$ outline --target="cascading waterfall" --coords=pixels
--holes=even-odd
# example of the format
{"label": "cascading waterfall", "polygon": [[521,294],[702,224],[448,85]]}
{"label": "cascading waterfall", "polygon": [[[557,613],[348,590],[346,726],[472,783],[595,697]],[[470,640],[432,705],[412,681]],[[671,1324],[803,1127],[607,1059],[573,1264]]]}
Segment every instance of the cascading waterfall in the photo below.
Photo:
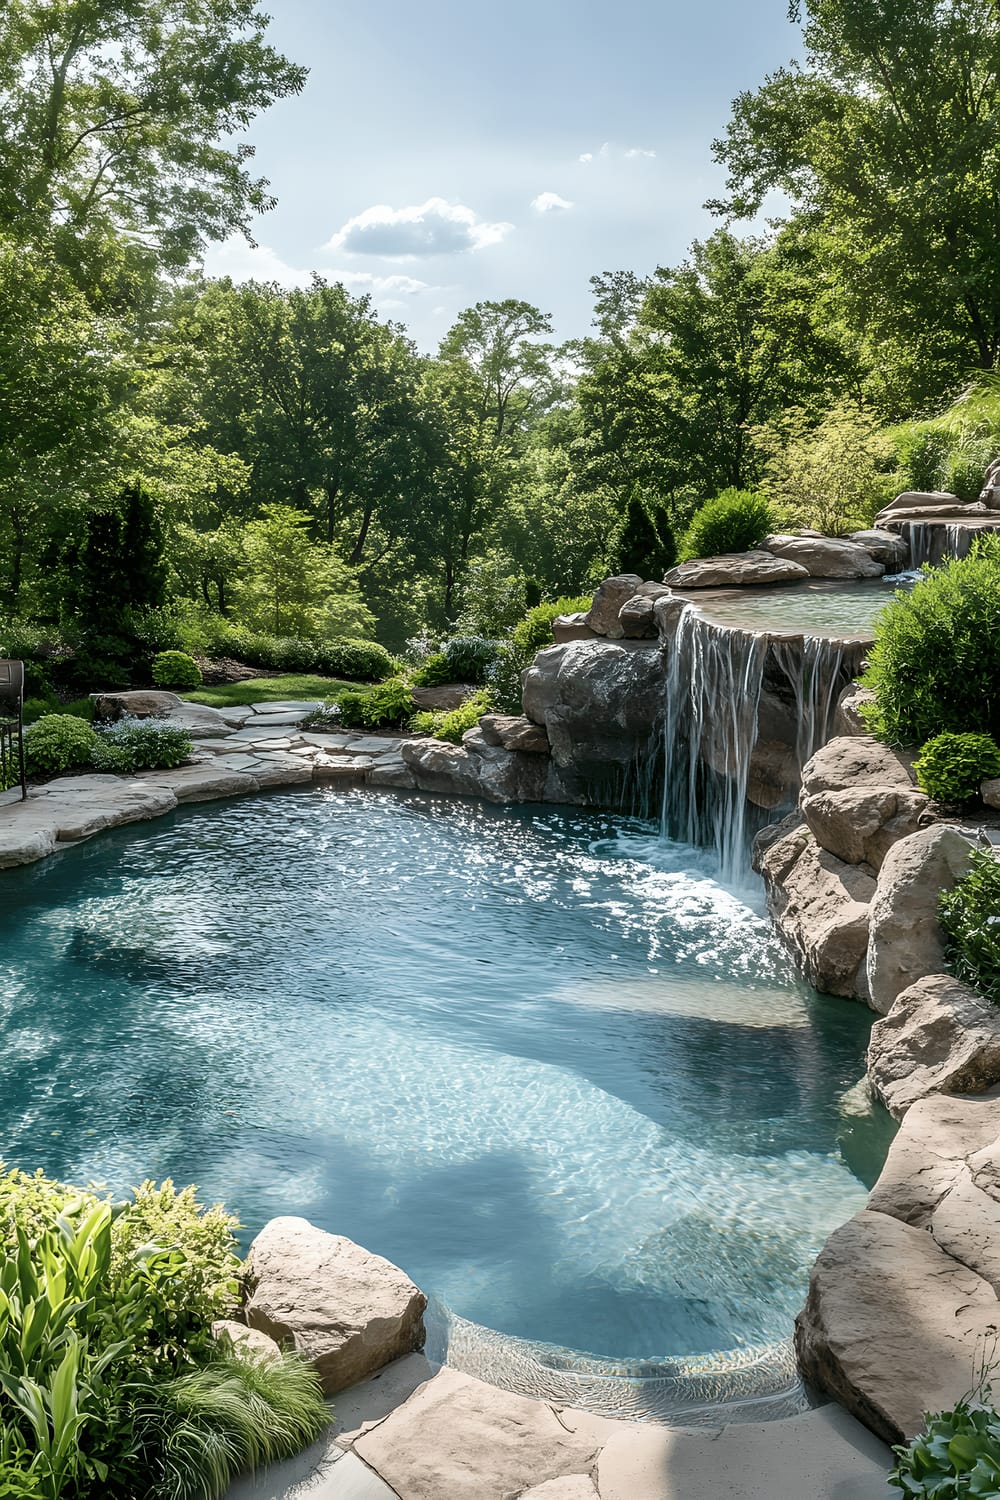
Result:
{"label": "cascading waterfall", "polygon": [[667,679],[664,728],[665,774],[662,826],[667,835],[695,845],[714,846],[719,856],[724,880],[736,881],[746,870],[749,830],[747,793],[751,756],[756,743],[758,713],[768,646],[767,638],[757,632],[731,629],[704,618],[691,604],[686,606],[678,622]]}
{"label": "cascading waterfall", "polygon": [[795,738],[789,745],[799,770],[831,736],[840,692],[858,671],[864,644],[825,637],[781,637],[715,623],[688,604],[678,622],[666,681],[664,723],[665,756],[662,828],[665,836],[716,849],[724,881],[735,883],[747,875],[751,839],[757,828],[794,806],[795,789],[790,786],[788,802],[766,814],[748,798],[763,695],[770,693],[786,704]]}
{"label": "cascading waterfall", "polygon": [[925,564],[938,566],[946,556],[960,558],[968,554],[976,529],[960,523],[950,523],[913,521],[904,523],[901,533],[909,545],[912,568],[918,568]]}

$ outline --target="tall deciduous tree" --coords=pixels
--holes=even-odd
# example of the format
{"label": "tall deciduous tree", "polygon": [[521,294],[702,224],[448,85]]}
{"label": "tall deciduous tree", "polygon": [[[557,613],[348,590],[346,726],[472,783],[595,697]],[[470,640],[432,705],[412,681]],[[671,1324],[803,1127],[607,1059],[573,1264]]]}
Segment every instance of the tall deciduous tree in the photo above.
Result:
{"label": "tall deciduous tree", "polygon": [[715,151],[729,171],[728,198],[714,207],[735,217],[753,216],[774,188],[786,194],[816,237],[820,254],[838,279],[853,325],[866,333],[874,361],[899,364],[894,401],[903,407],[948,387],[964,367],[996,368],[1000,362],[1000,280],[996,272],[1000,222],[1000,11],[993,0],[804,0],[806,62],[778,70],[757,90],[737,97],[731,123]]}

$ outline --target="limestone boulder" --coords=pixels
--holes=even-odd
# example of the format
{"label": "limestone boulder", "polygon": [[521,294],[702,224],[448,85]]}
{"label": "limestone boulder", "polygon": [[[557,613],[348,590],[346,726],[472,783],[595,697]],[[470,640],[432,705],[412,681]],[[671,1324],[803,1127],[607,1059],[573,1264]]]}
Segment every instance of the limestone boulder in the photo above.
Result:
{"label": "limestone boulder", "polygon": [[808,569],[797,561],[778,557],[762,549],[742,553],[690,560],[679,565],[665,574],[664,583],[673,588],[688,589],[757,586],[801,581],[809,576]]}
{"label": "limestone boulder", "polygon": [[594,634],[612,639],[621,639],[624,635],[624,630],[619,620],[620,609],[641,590],[643,579],[637,574],[623,574],[605,579],[598,588],[592,605],[585,618],[586,624]]}
{"label": "limestone boulder", "polygon": [[182,767],[171,770],[157,770],[138,773],[136,780],[144,785],[163,788],[172,793],[178,803],[183,804],[212,800],[257,791],[258,784],[254,776],[245,771],[236,771],[210,762]]}
{"label": "limestone boulder", "polygon": [[226,1319],[213,1322],[211,1329],[212,1340],[221,1345],[227,1345],[243,1354],[255,1359],[267,1362],[273,1362],[280,1359],[281,1351],[278,1343],[260,1330],[251,1328],[245,1324]]}
{"label": "limestone boulder", "polygon": [[479,727],[488,744],[527,753],[547,754],[549,750],[548,737],[544,727],[536,724],[525,716],[486,714],[479,719]]}
{"label": "limestone boulder", "polygon": [[525,716],[546,729],[554,760],[568,788],[575,777],[600,779],[645,757],[662,720],[665,685],[665,660],[658,643],[601,640],[572,642],[540,652],[524,676],[523,703]]}
{"label": "limestone boulder", "polygon": [[800,802],[802,816],[821,847],[849,864],[866,864],[878,870],[893,844],[917,831],[929,805],[929,799],[919,791],[890,787],[860,786],[802,796]]}
{"label": "limestone boulder", "polygon": [[[891,1145],[882,1171],[868,1199],[869,1208],[926,1229],[936,1208],[957,1183],[974,1157],[981,1185],[996,1199],[1000,1196],[996,1172],[997,1144],[1000,1139],[1000,1090],[995,1089],[973,1097],[931,1094],[915,1101],[908,1110]],[[984,1176],[984,1164],[987,1157],[992,1165],[988,1188]]]}
{"label": "limestone boulder", "polygon": [[185,706],[184,701],[175,693],[163,690],[124,690],[90,695],[94,706],[94,718],[99,721],[114,721],[125,715],[138,718],[156,717],[168,714]]}
{"label": "limestone boulder", "polygon": [[880,578],[885,571],[883,564],[876,561],[866,548],[854,542],[824,537],[817,538],[783,534],[767,536],[761,546],[775,557],[800,564],[811,577],[842,579]]}
{"label": "limestone boulder", "polygon": [[181,729],[193,739],[197,739],[232,736],[232,729],[220,711],[204,705],[183,702],[179,707],[172,709],[166,719],[173,728]]}
{"label": "limestone boulder", "polygon": [[905,570],[909,565],[909,549],[905,540],[897,534],[880,528],[872,528],[851,533],[847,540],[864,548],[875,561],[883,565],[886,574],[895,574]]}
{"label": "limestone boulder", "polygon": [[902,992],[925,976],[940,974],[944,967],[944,945],[938,917],[938,903],[941,892],[952,887],[970,869],[972,844],[953,827],[938,824],[919,830],[893,845],[883,860],[870,912],[870,940],[867,961],[868,985],[873,1009],[886,1015]]}
{"label": "limestone boulder", "polygon": [[807,762],[802,771],[803,797],[864,787],[912,790],[915,786],[911,759],[881,744],[872,735],[855,735],[832,739]]}
{"label": "limestone boulder", "polygon": [[981,797],[986,806],[996,809],[1000,809],[1000,779],[990,779],[983,782],[981,786]]}
{"label": "limestone boulder", "polygon": [[949,1409],[971,1388],[975,1356],[1000,1316],[996,1295],[987,1281],[946,1254],[928,1232],[867,1209],[834,1231],[812,1268],[807,1305],[796,1321],[796,1350],[802,1374],[811,1385],[834,1399],[890,1444],[911,1438],[922,1427],[924,1411]]}
{"label": "limestone boulder", "polygon": [[765,848],[758,842],[757,861],[766,886],[768,907],[779,934],[807,980],[823,992],[850,998],[867,998],[865,960],[868,941],[869,904],[875,889],[874,871],[867,867],[848,864],[820,847],[804,822],[797,822]]}
{"label": "limestone boulder", "polygon": [[868,1074],[873,1090],[897,1120],[903,1117],[914,1102],[934,1093],[978,1093],[1000,1083],[1000,1010],[950,975],[927,975],[906,988],[896,999],[888,1013],[873,1025],[868,1054]]}
{"label": "limestone boulder", "polygon": [[861,711],[866,707],[875,703],[875,693],[857,682],[851,682],[844,688],[839,697],[833,724],[833,736],[837,737],[866,735],[870,732]]}
{"label": "limestone boulder", "polygon": [[465,684],[456,683],[429,687],[414,687],[411,692],[414,703],[420,710],[450,711],[461,706],[470,695],[476,691],[475,687]]}
{"label": "limestone boulder", "polygon": [[329,1235],[302,1218],[282,1217],[269,1222],[251,1244],[246,1266],[253,1290],[246,1308],[247,1323],[285,1347],[292,1347],[315,1367],[325,1393],[331,1395],[364,1379],[388,1363],[423,1346],[426,1298],[400,1269],[341,1236]]}

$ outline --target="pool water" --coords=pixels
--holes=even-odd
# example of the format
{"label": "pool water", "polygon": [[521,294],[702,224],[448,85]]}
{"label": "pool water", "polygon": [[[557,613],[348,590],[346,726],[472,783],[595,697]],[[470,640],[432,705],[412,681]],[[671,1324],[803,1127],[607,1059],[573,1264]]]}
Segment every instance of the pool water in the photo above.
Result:
{"label": "pool water", "polygon": [[795,982],[762,914],[716,881],[708,854],[661,840],[647,824],[564,809],[515,809],[374,792],[307,790],[182,811],[141,831],[118,831],[38,866],[0,876],[6,930],[0,963],[0,1155],[9,1163],[120,1190],[147,1176],[193,1182],[239,1211],[247,1239],[273,1214],[301,1214],[396,1261],[447,1310],[502,1334],[619,1363],[669,1361],[784,1339],[802,1302],[810,1263],[829,1232],[860,1207],[886,1147],[884,1121],[852,1113],[843,1096],[862,1075],[869,1020],[863,1007],[820,997]]}
{"label": "pool water", "polygon": [[885,579],[850,581],[812,579],[791,585],[741,589],[689,591],[684,597],[691,599],[703,614],[721,624],[771,632],[836,637],[870,637],[876,620],[898,589],[910,590],[916,575],[896,575]]}

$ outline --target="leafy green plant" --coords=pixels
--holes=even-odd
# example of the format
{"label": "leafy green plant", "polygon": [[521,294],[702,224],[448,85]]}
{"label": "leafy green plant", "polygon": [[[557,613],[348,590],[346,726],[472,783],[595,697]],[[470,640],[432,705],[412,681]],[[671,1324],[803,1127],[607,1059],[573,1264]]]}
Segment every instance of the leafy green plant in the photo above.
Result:
{"label": "leafy green plant", "polygon": [[414,711],[415,706],[409,686],[404,679],[396,677],[375,687],[366,693],[350,692],[343,693],[338,700],[341,720],[345,725],[365,727],[371,729],[401,725],[407,721]]}
{"label": "leafy green plant", "polygon": [[1000,1416],[991,1408],[974,1404],[970,1397],[957,1403],[955,1410],[927,1415],[923,1429],[911,1443],[894,1449],[898,1462],[888,1484],[912,1500],[994,1500],[1000,1493]]}
{"label": "leafy green plant", "polygon": [[935,736],[924,744],[919,757],[914,763],[918,784],[928,795],[941,802],[961,802],[978,795],[982,781],[1000,776],[1000,747],[990,735],[979,733],[946,733]]}
{"label": "leafy green plant", "polygon": [[426,658],[421,666],[414,671],[411,677],[411,681],[415,686],[428,687],[444,685],[452,681],[450,662],[447,653],[443,651],[433,653]]}
{"label": "leafy green plant", "polygon": [[498,650],[498,642],[482,636],[457,636],[447,641],[443,649],[447,660],[450,674],[449,681],[471,684],[481,684]]}
{"label": "leafy green plant", "polygon": [[269,635],[249,630],[217,617],[205,619],[184,629],[184,638],[189,650],[195,650],[209,655],[230,657],[253,667],[280,673],[313,673],[356,681],[377,681],[387,679],[394,672],[394,660],[387,649],[375,642],[350,638],[315,640]]}
{"label": "leafy green plant", "polygon": [[512,631],[510,639],[512,645],[520,656],[523,666],[528,666],[538,651],[553,644],[552,623],[558,616],[588,611],[593,601],[591,596],[564,597],[549,603],[544,603],[530,610],[522,621]]}
{"label": "leafy green plant", "polygon": [[493,705],[491,695],[487,689],[482,689],[470,695],[457,709],[443,711],[425,711],[417,713],[411,721],[411,726],[416,732],[432,735],[436,738],[459,744],[467,731],[477,726],[480,716],[490,712]]}
{"label": "leafy green plant", "polygon": [[126,718],[99,729],[91,758],[95,768],[120,774],[130,774],[143,769],[167,769],[179,766],[191,756],[192,742],[187,732],[169,723],[153,719],[142,720]]}
{"label": "leafy green plant", "polygon": [[946,941],[946,957],[956,976],[993,1002],[1000,1004],[1000,862],[990,851],[973,850],[970,871],[949,890],[942,893],[939,903],[939,917]]}
{"label": "leafy green plant", "polygon": [[26,765],[29,773],[56,774],[88,764],[97,739],[95,732],[84,720],[69,714],[44,714],[26,729],[24,738]]}
{"label": "leafy green plant", "polygon": [[202,672],[192,657],[181,651],[169,650],[158,653],[153,659],[151,671],[153,682],[160,687],[182,691],[191,691],[202,683]]}
{"label": "leafy green plant", "polygon": [[919,745],[943,732],[983,732],[1000,738],[1000,536],[982,537],[975,551],[965,558],[950,561],[926,574],[909,594],[897,593],[875,622],[875,642],[862,682],[875,693],[874,702],[862,710],[869,728],[891,745]]}
{"label": "leafy green plant", "polygon": [[487,672],[486,685],[494,705],[498,711],[505,713],[520,714],[522,709],[522,674],[532,658],[525,659],[523,654],[509,641],[501,644],[501,649]]}
{"label": "leafy green plant", "polygon": [[729,488],[700,507],[693,516],[680,546],[679,556],[682,560],[749,551],[774,529],[774,515],[765,497],[759,493]]}

